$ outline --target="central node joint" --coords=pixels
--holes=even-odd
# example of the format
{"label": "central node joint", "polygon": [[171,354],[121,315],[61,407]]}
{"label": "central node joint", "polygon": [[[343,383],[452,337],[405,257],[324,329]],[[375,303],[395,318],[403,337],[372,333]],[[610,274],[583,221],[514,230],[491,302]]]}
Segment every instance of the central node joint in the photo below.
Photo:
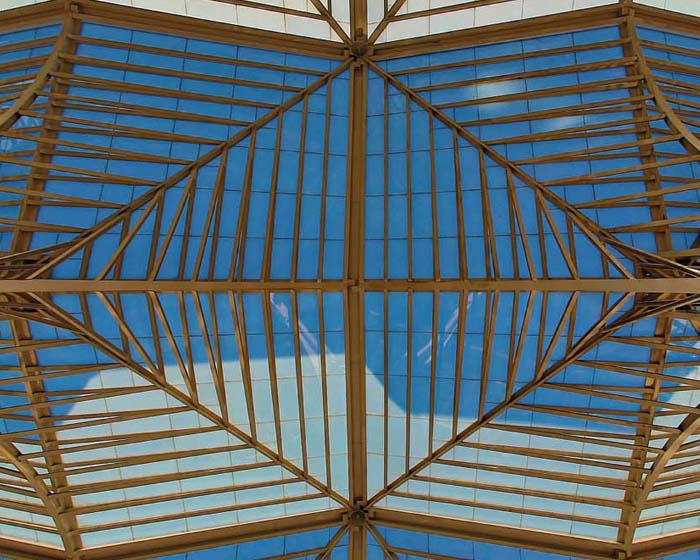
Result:
{"label": "central node joint", "polygon": [[359,58],[363,57],[368,53],[369,47],[368,39],[365,37],[360,37],[353,41],[351,47],[351,52],[354,57]]}
{"label": "central node joint", "polygon": [[351,513],[349,519],[351,527],[364,527],[367,523],[368,517],[368,513],[364,508],[359,508]]}

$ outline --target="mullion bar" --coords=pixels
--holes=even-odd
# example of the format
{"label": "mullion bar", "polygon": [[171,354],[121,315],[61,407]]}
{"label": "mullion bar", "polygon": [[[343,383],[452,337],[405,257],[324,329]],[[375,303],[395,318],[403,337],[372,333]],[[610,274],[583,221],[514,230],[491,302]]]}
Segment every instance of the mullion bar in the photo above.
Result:
{"label": "mullion bar", "polygon": [[456,334],[456,341],[457,347],[456,352],[453,408],[452,429],[452,438],[455,438],[458,430],[461,404],[462,388],[462,381],[464,362],[464,344],[466,332],[466,324],[469,294],[464,291],[459,291],[458,324]]}
{"label": "mullion bar", "polygon": [[291,276],[292,281],[297,280],[298,270],[301,219],[303,200],[304,169],[308,113],[308,96],[305,96],[303,101],[302,116],[302,122],[300,134],[300,141],[298,161],[297,186],[296,193],[292,247]]}
{"label": "mullion bar", "polygon": [[[228,151],[224,151],[221,156],[214,187],[211,203],[202,232],[202,239],[200,243],[200,248],[194,266],[193,277],[197,279],[200,275],[200,271],[206,247],[208,241],[211,241],[209,256],[208,278],[213,280],[217,255],[217,250],[219,242],[221,219],[227,167],[228,161]],[[213,231],[213,235],[209,239],[209,230],[211,222],[212,213],[214,214]]]}
{"label": "mullion bar", "polygon": [[326,355],[325,320],[323,292],[320,289],[317,293],[317,298],[319,329],[319,354],[321,381],[323,416],[323,428],[324,438],[326,483],[329,487],[333,487],[332,480],[331,445],[330,439],[329,410],[328,377]]}
{"label": "mullion bar", "polygon": [[318,280],[325,278],[324,267],[326,216],[327,211],[326,208],[328,197],[329,168],[330,146],[330,134],[332,103],[332,87],[333,79],[328,79],[326,89],[326,96],[324,134],[323,163],[323,172],[321,190],[321,204],[319,226],[319,238],[317,272],[316,276]]}
{"label": "mullion bar", "polygon": [[430,171],[431,183],[431,207],[432,229],[433,270],[433,277],[438,280],[440,279],[440,258],[439,235],[438,209],[437,196],[437,175],[435,145],[435,120],[432,114],[428,114],[429,132]]}
{"label": "mullion bar", "polygon": [[229,276],[232,281],[235,278],[239,280],[243,277],[245,250],[249,216],[251,194],[257,132],[255,129],[250,134],[244,182],[241,198],[240,210],[239,215]]}
{"label": "mullion bar", "polygon": [[457,217],[457,228],[458,242],[459,262],[460,278],[465,279],[469,277],[468,264],[468,260],[465,236],[465,219],[463,201],[461,167],[459,145],[459,137],[456,130],[452,130],[453,144],[454,163],[455,181],[455,190]]}
{"label": "mullion bar", "polygon": [[276,355],[271,307],[271,300],[272,294],[264,291],[261,298],[266,344],[267,357],[270,380],[272,404],[275,428],[275,438],[277,447],[277,451],[280,455],[284,455],[284,447],[280,414],[280,405],[279,386],[276,363]]}
{"label": "mullion bar", "polygon": [[478,411],[478,418],[483,418],[485,411],[489,374],[491,367],[491,357],[493,345],[494,333],[499,302],[499,293],[493,293],[488,292],[486,295],[486,301],[483,324],[483,346],[484,350],[481,358],[480,387]]}
{"label": "mullion bar", "polygon": [[294,342],[294,355],[296,379],[297,401],[299,416],[299,424],[302,456],[303,468],[305,473],[309,473],[308,454],[308,448],[305,407],[304,398],[304,390],[302,362],[300,343],[300,321],[298,308],[297,293],[292,291],[291,296],[291,314],[290,321],[292,321]]}
{"label": "mullion bar", "polygon": [[253,395],[253,386],[246,331],[245,328],[245,315],[241,309],[242,303],[239,296],[229,291],[230,306],[232,311],[234,327],[238,349],[238,353],[241,366],[241,376],[245,394],[247,411],[251,437],[257,440],[257,428]]}
{"label": "mullion bar", "polygon": [[428,441],[428,454],[432,453],[434,445],[434,429],[436,410],[437,370],[437,360],[439,337],[439,310],[440,292],[437,291],[432,294],[431,349],[430,387]]}
{"label": "mullion bar", "polygon": [[405,472],[410,472],[411,430],[412,404],[412,381],[413,377],[412,373],[413,365],[413,312],[414,308],[413,304],[414,294],[410,289],[407,294],[407,309],[406,354],[406,399],[405,422]]}
{"label": "mullion bar", "polygon": [[412,162],[411,117],[412,113],[411,108],[411,100],[409,95],[405,92],[404,99],[406,110],[406,172],[407,184],[406,183],[407,216],[407,278],[414,279],[413,268],[413,223],[412,214],[413,210],[412,203],[412,190],[413,186],[412,175]]}
{"label": "mullion bar", "polygon": [[275,215],[279,180],[281,147],[283,123],[283,112],[278,117],[274,152],[271,183],[269,198],[265,239],[262,261],[262,267],[261,278],[267,280],[270,278],[272,253],[274,243]]}

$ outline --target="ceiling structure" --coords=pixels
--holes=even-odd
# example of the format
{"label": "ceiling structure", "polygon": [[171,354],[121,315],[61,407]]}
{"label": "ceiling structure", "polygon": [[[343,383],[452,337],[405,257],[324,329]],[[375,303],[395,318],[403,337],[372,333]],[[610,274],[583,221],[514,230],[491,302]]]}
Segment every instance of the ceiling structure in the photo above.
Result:
{"label": "ceiling structure", "polygon": [[[385,0],[367,1],[367,35],[378,43],[472,28],[607,5],[617,4],[620,0],[558,0],[554,2],[547,0],[407,0],[399,4]],[[350,0],[250,0],[246,1],[230,0],[100,0],[111,3],[213,21],[336,41],[352,35],[350,28]],[[638,5],[651,6],[689,15],[700,16],[700,4],[683,0],[636,0]],[[14,8],[42,3],[49,0],[5,0],[0,9],[8,10]],[[324,16],[324,12],[333,17],[332,23]]]}
{"label": "ceiling structure", "polygon": [[183,0],[179,2],[54,0],[0,12],[0,555],[23,559],[397,559],[578,558],[639,560],[695,550],[700,534],[700,190],[700,23],[688,2],[569,1],[511,0],[361,2],[357,0]]}

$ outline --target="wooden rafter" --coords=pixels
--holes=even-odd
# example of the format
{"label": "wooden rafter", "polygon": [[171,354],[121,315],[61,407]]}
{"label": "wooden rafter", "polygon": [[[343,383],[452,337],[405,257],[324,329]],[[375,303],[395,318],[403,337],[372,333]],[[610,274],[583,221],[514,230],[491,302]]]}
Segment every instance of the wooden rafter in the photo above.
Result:
{"label": "wooden rafter", "polygon": [[[367,502],[367,450],[365,350],[364,335],[364,293],[355,287],[364,278],[365,198],[367,93],[368,67],[361,58],[353,60],[350,79],[348,178],[348,202],[349,210],[346,214],[346,242],[345,263],[346,279],[351,282],[344,294],[347,384],[350,494],[353,506],[356,510],[363,510]],[[350,0],[350,21],[353,44],[353,56],[363,53],[367,39],[367,6],[365,0]],[[361,560],[366,556],[367,538],[367,523],[355,523],[350,526],[348,557],[353,560]]]}
{"label": "wooden rafter", "polygon": [[339,292],[356,285],[367,291],[404,292],[409,289],[418,292],[447,291],[504,292],[603,292],[661,294],[680,294],[697,292],[700,285],[700,277],[675,277],[671,278],[619,278],[578,280],[568,279],[468,279],[460,280],[450,279],[428,280],[384,279],[369,279],[356,283],[345,280],[327,280],[315,281],[299,280],[291,284],[287,281],[279,280],[260,281],[254,280],[98,280],[24,279],[0,280],[0,287],[3,293],[87,293],[94,292],[117,293],[136,293],[151,290],[166,293],[201,291],[206,292],[232,292],[247,293],[284,291],[290,289],[302,292],[311,292],[320,289],[326,292]]}
{"label": "wooden rafter", "polygon": [[201,531],[195,534],[179,535],[175,538],[157,538],[115,546],[95,548],[82,553],[84,560],[108,560],[116,556],[128,560],[144,560],[153,556],[154,550],[163,551],[158,553],[175,554],[187,551],[206,549],[214,547],[288,535],[311,530],[336,527],[343,524],[344,509],[330,511],[310,514],[292,515],[281,518],[241,524],[224,528]]}
{"label": "wooden rafter", "polygon": [[513,546],[547,552],[555,552],[572,556],[599,560],[618,558],[619,545],[591,539],[561,535],[554,536],[547,532],[532,531],[492,524],[446,518],[430,515],[399,511],[382,508],[372,508],[372,524],[406,530],[415,530],[436,535],[502,544],[507,542]]}
{"label": "wooden rafter", "polygon": [[343,28],[320,0],[310,0],[314,6],[335,32],[346,45],[351,46],[352,41]]}
{"label": "wooden rafter", "polygon": [[132,8],[116,5],[106,5],[94,0],[75,0],[81,7],[80,18],[84,21],[104,22],[109,21],[113,24],[147,30],[157,29],[164,33],[182,34],[186,36],[210,39],[214,33],[218,40],[228,43],[279,50],[315,56],[325,56],[338,59],[344,58],[345,45],[341,42],[316,39],[240,26],[145,10],[139,10],[139,18],[132,18],[134,12]]}
{"label": "wooden rafter", "polygon": [[369,44],[374,44],[384,31],[392,19],[406,2],[406,0],[394,0],[389,9],[385,14],[382,20],[378,24],[372,32],[369,38]]}

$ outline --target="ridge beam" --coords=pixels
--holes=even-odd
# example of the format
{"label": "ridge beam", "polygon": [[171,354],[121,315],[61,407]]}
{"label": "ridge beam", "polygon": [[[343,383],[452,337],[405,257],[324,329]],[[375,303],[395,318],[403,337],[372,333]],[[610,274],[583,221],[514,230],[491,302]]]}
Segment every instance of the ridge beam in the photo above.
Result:
{"label": "ridge beam", "polygon": [[700,293],[700,278],[684,277],[678,278],[619,278],[563,279],[559,278],[541,279],[430,279],[426,280],[384,279],[359,280],[355,278],[340,280],[279,281],[243,280],[238,281],[214,280],[91,280],[53,279],[0,279],[0,293],[11,294],[34,293],[89,293],[93,292],[126,293],[154,291],[159,292],[221,292],[318,291],[337,292],[350,289],[354,291],[388,291],[393,292],[410,290],[421,291],[524,292],[603,292],[660,294]]}

